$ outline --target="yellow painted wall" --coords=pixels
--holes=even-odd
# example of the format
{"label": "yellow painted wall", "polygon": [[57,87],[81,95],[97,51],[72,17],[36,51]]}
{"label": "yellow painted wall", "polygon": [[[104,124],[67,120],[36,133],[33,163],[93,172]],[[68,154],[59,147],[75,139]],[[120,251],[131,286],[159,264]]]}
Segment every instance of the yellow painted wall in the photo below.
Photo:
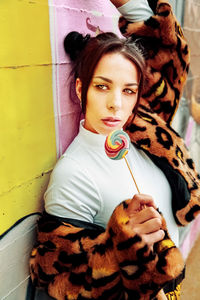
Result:
{"label": "yellow painted wall", "polygon": [[4,232],[18,220],[25,215],[38,211],[44,190],[48,181],[50,171],[54,165],[56,160],[56,145],[53,106],[52,83],[52,68],[49,27],[49,9],[47,0],[0,0],[0,7],[0,113],[0,206],[0,235]]}

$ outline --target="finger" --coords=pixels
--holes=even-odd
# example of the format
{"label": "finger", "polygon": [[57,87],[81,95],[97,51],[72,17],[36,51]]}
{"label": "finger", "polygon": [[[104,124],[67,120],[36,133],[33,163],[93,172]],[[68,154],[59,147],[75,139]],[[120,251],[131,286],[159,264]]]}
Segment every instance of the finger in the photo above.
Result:
{"label": "finger", "polygon": [[152,219],[156,218],[160,220],[160,223],[162,223],[162,216],[158,213],[157,209],[156,211],[153,207],[146,207],[140,211],[135,211],[129,214],[130,219],[132,224],[141,224],[151,219]]}
{"label": "finger", "polygon": [[157,242],[162,241],[165,235],[165,234],[163,230],[158,230],[158,231],[148,234],[142,235],[142,238],[144,242],[150,246],[151,246]]}
{"label": "finger", "polygon": [[150,195],[142,194],[135,194],[130,203],[128,209],[130,211],[135,211],[140,210],[142,206],[151,206],[155,208],[156,210],[157,208],[152,197]]}
{"label": "finger", "polygon": [[160,230],[161,229],[161,225],[162,223],[160,219],[158,218],[154,218],[149,220],[144,223],[135,225],[134,227],[134,231],[139,234],[141,235],[146,234],[150,234]]}
{"label": "finger", "polygon": [[155,208],[156,210],[157,208],[157,206],[156,206],[152,196],[151,195],[143,194],[137,194],[132,198],[137,199],[138,202],[139,200],[142,205],[151,206]]}

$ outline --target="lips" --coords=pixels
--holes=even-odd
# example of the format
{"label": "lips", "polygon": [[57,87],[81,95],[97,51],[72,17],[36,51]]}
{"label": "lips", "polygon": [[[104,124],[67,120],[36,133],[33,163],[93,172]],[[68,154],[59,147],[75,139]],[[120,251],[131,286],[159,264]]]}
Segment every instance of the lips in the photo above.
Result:
{"label": "lips", "polygon": [[110,117],[102,119],[103,122],[106,126],[110,127],[114,127],[119,125],[121,121],[121,119],[117,118]]}

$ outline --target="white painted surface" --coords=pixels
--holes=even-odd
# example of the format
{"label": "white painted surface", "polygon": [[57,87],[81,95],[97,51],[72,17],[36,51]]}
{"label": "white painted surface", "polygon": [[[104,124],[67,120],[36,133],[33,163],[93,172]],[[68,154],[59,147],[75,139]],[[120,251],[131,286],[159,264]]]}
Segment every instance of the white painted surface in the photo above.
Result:
{"label": "white painted surface", "polygon": [[36,220],[38,219],[38,215],[33,215],[28,217],[22,221],[8,232],[0,241],[0,300],[26,300],[27,287],[29,276],[29,261],[30,253],[35,242],[35,238]]}
{"label": "white painted surface", "polygon": [[6,299],[7,300],[29,300],[32,298],[26,298],[27,289],[28,279],[24,281],[25,282],[20,283],[20,285],[13,290],[14,291],[9,292],[9,294],[2,298],[0,298],[2,300]]}

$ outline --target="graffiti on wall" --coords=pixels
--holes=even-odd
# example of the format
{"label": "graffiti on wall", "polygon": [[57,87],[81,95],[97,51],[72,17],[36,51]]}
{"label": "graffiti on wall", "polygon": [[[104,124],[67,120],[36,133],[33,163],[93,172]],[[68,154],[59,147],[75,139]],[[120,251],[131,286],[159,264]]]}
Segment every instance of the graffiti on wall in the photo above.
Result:
{"label": "graffiti on wall", "polygon": [[54,100],[55,120],[58,156],[61,155],[77,133],[80,117],[80,103],[75,99],[71,100],[70,91],[70,85],[69,74],[71,69],[69,59],[64,52],[63,43],[64,38],[69,31],[79,31],[83,34],[89,34],[93,36],[100,32],[108,31],[112,31],[119,34],[117,23],[118,21],[118,11],[111,5],[109,1],[95,1],[95,3],[91,1],[73,1],[73,6],[71,1],[60,1],[58,6],[57,1],[53,1],[49,1],[50,5],[50,17],[51,39],[52,56],[53,66],[53,80]]}

